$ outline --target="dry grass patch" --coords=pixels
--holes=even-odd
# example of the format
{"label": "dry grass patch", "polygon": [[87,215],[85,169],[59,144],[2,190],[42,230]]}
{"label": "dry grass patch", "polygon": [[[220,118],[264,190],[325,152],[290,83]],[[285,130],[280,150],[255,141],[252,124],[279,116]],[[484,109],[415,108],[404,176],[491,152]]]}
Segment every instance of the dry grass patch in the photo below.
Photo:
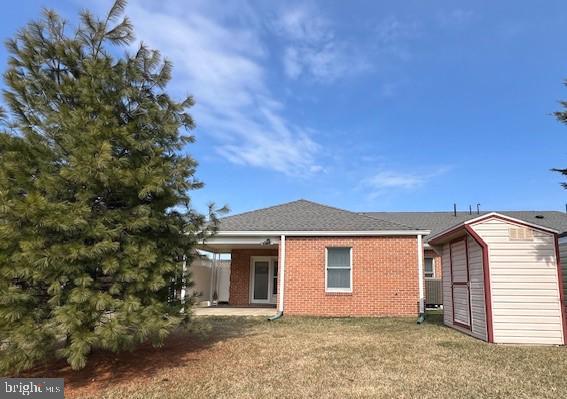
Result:
{"label": "dry grass patch", "polygon": [[500,398],[567,397],[567,353],[564,347],[527,347],[490,345],[447,328],[432,320],[421,326],[416,325],[414,319],[362,318],[342,319],[285,317],[277,322],[268,322],[261,318],[230,317],[205,319],[210,325],[210,333],[203,339],[183,333],[175,334],[161,350],[144,347],[130,354],[98,354],[91,359],[87,368],[79,373],[73,373],[64,367],[35,370],[37,374],[65,377],[68,396],[79,398],[244,398],[278,397],[289,398],[305,397],[328,398],[344,397],[449,398],[474,398],[483,397]]}

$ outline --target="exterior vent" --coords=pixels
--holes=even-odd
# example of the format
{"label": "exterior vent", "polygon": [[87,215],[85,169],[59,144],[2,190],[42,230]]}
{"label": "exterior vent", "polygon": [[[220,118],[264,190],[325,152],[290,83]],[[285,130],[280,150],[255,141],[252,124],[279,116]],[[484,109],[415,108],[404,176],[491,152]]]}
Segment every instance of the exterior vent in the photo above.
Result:
{"label": "exterior vent", "polygon": [[533,236],[533,232],[531,229],[524,227],[510,227],[509,230],[509,237],[510,241],[533,241],[534,237]]}

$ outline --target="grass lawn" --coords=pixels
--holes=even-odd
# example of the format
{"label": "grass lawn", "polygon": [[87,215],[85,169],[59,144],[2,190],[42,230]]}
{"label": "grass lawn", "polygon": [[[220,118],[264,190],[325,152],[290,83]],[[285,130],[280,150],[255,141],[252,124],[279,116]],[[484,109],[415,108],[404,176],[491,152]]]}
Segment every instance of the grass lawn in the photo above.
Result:
{"label": "grass lawn", "polygon": [[97,353],[90,359],[86,369],[74,374],[61,363],[33,371],[36,375],[65,377],[66,396],[78,398],[279,398],[337,398],[341,397],[448,398],[567,398],[567,349],[560,347],[508,346],[490,345],[440,325],[439,315],[434,315],[425,325],[417,326],[414,319],[366,318],[338,319],[285,317],[277,322],[268,322],[261,318],[215,318],[199,319],[209,324],[210,330],[205,337],[195,338],[194,334],[178,333],[161,349],[143,347],[132,353],[119,354]]}

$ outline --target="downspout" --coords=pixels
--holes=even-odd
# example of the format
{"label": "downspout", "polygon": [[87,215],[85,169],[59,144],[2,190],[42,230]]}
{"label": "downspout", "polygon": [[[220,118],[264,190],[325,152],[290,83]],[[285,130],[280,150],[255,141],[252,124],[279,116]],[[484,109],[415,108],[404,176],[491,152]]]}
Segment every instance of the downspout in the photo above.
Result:
{"label": "downspout", "polygon": [[417,322],[417,324],[422,324],[425,320],[425,308],[424,285],[423,260],[423,248],[422,235],[417,235],[418,274],[419,303],[419,312]]}
{"label": "downspout", "polygon": [[270,321],[274,321],[277,320],[283,316],[284,312],[284,302],[285,272],[286,250],[285,235],[280,235],[280,249],[279,270],[280,274],[278,282],[279,284],[279,296],[278,311],[276,315],[267,319]]}

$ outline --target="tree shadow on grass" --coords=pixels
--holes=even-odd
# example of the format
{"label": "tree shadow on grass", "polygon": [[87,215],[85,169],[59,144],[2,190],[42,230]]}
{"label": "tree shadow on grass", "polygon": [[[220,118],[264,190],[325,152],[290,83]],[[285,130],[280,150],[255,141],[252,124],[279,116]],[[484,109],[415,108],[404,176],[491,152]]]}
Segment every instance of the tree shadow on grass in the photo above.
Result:
{"label": "tree shadow on grass", "polygon": [[64,360],[52,361],[24,372],[20,376],[33,377],[39,377],[64,378],[66,392],[80,389],[82,393],[93,393],[102,388],[139,379],[147,379],[165,370],[186,367],[192,362],[196,364],[202,359],[207,357],[212,346],[219,342],[251,334],[254,327],[266,322],[264,318],[226,317],[196,318],[197,329],[193,330],[180,329],[172,333],[161,348],[155,348],[149,343],[142,344],[132,351],[116,353],[101,350],[93,352],[89,357],[86,367],[77,371],[72,370]]}

